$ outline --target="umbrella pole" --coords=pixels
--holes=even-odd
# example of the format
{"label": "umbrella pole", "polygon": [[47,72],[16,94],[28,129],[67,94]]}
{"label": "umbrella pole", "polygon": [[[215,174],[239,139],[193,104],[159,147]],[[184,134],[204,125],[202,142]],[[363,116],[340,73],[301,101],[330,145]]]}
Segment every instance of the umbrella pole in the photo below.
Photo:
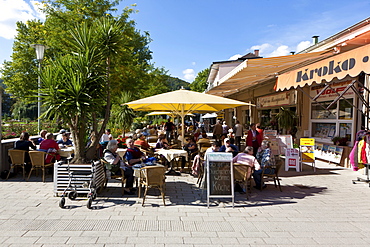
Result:
{"label": "umbrella pole", "polygon": [[185,136],[184,129],[185,129],[184,124],[184,116],[185,118],[184,111],[184,107],[182,104],[181,113],[182,127],[182,147],[184,144],[184,134]]}

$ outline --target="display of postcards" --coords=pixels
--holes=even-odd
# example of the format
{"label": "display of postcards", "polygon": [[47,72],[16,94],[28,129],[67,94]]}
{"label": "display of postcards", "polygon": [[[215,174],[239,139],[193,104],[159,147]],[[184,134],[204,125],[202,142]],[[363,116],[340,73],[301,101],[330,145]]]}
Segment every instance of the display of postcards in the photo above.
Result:
{"label": "display of postcards", "polygon": [[335,153],[336,149],[336,146],[330,145],[328,149],[329,152],[334,153]]}
{"label": "display of postcards", "polygon": [[323,148],[323,144],[321,143],[317,143],[316,146],[316,150],[320,150],[320,152]]}
{"label": "display of postcards", "polygon": [[342,155],[343,153],[343,147],[341,147],[337,146],[335,152],[337,155]]}

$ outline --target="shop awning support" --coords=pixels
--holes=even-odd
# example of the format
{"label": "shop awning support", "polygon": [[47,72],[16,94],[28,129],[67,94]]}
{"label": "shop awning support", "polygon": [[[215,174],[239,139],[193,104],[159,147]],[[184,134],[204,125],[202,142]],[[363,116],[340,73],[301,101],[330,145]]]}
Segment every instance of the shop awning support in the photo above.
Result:
{"label": "shop awning support", "polygon": [[[331,88],[329,83],[326,83],[325,87],[314,97],[312,97],[307,93],[300,87],[296,87],[298,89],[311,99],[311,100],[319,105],[324,109],[330,112],[330,107],[335,104],[342,98],[349,104],[353,107],[358,111],[368,118],[369,118],[369,110],[365,111],[365,112],[357,107],[346,99],[346,98],[342,96],[351,88],[354,91],[361,101],[366,107],[366,110],[370,108],[369,102],[366,101],[363,96],[359,93],[357,89],[354,85],[356,82],[360,84],[369,94],[370,90],[363,85],[363,84],[356,80],[353,80],[340,94]],[[328,88],[335,92],[338,96],[338,97],[333,100],[333,102],[326,107],[324,105],[317,101],[317,100],[321,95],[321,94],[325,92]]]}

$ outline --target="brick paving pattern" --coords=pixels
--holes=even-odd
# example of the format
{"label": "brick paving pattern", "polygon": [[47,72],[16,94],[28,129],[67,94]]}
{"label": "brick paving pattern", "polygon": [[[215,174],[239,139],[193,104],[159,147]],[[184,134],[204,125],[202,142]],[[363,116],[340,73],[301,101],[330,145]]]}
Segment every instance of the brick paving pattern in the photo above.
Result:
{"label": "brick paving pattern", "polygon": [[180,176],[166,176],[166,206],[164,207],[157,191],[151,190],[143,208],[141,205],[142,199],[135,196],[121,196],[120,182],[110,181],[108,187],[94,200],[92,211],[86,208],[86,199],[81,197],[74,201],[67,200],[65,210],[58,207],[59,197],[54,197],[52,178],[49,174],[45,183],[40,182],[40,177],[33,176],[29,182],[22,181],[21,176],[0,181],[0,246],[105,246],[159,246],[163,247],[172,246],[297,246],[370,246],[370,189],[367,183],[352,184],[352,180],[362,173],[322,162],[317,162],[318,168],[316,174],[306,165],[303,172],[297,173],[292,169],[287,172],[281,171],[282,192],[273,186],[273,182],[268,182],[267,188],[262,191],[253,190],[248,201],[243,194],[236,193],[234,209],[229,199],[212,200],[208,210],[206,200],[206,194],[195,185],[196,179],[186,174]]}

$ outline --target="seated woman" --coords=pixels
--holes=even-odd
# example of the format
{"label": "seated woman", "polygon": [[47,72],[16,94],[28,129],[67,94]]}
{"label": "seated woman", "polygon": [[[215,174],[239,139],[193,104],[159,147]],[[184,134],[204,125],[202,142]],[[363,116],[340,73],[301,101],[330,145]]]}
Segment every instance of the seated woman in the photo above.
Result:
{"label": "seated woman", "polygon": [[[105,161],[106,161],[112,165],[112,167],[111,172],[115,172],[113,173],[117,175],[122,175],[124,176],[126,180],[126,184],[124,189],[124,193],[128,195],[133,195],[134,193],[133,185],[134,181],[134,172],[131,166],[126,164],[117,153],[118,144],[117,140],[109,140],[106,148],[103,153]],[[120,168],[122,168],[124,172],[124,174],[120,174]]]}
{"label": "seated woman", "polygon": [[69,134],[65,133],[62,134],[62,139],[57,141],[57,144],[60,144],[64,146],[72,146],[73,144],[71,140],[69,138]]}
{"label": "seated woman", "polygon": [[25,170],[27,172],[29,172],[31,169],[31,161],[28,152],[31,149],[36,150],[36,146],[32,140],[29,140],[29,136],[28,132],[22,132],[20,136],[19,140],[14,143],[14,149],[27,151],[26,155],[25,153],[25,158],[24,162],[26,163]]}
{"label": "seated woman", "polygon": [[166,139],[165,135],[160,135],[156,144],[155,148],[158,149],[169,149],[170,147]]}
{"label": "seated woman", "polygon": [[[189,161],[195,158],[196,153],[198,152],[198,148],[196,143],[195,142],[194,138],[189,138],[188,141],[189,141],[188,143],[184,145],[183,149],[187,151],[188,155],[188,159]],[[186,163],[185,157],[182,156],[181,159],[181,167],[180,172],[182,172],[185,167],[185,163]]]}
{"label": "seated woman", "polygon": [[265,141],[262,141],[260,149],[257,153],[256,157],[260,165],[260,169],[255,169],[253,176],[256,186],[253,187],[257,189],[265,188],[267,186],[263,184],[262,183],[262,173],[265,168],[264,173],[267,174],[273,174],[275,173],[275,169],[270,167],[274,165],[275,165],[275,161],[274,157],[271,152],[270,145],[270,144],[267,140],[263,140]]}
{"label": "seated woman", "polygon": [[38,138],[38,144],[39,144],[45,139],[46,139],[47,130],[41,130],[39,134],[40,134],[40,138]]}

